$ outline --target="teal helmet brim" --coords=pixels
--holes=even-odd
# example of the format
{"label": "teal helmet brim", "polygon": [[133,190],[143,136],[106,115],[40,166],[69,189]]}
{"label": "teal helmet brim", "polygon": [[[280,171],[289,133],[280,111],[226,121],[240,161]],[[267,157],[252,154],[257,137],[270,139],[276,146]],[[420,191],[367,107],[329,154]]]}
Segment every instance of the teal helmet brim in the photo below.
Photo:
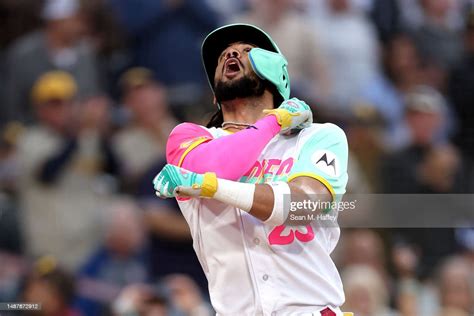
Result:
{"label": "teal helmet brim", "polygon": [[[204,40],[201,48],[202,60],[210,87],[214,92],[214,77],[219,57],[223,50],[233,43],[238,42],[244,42],[252,44],[262,49],[282,55],[278,47],[268,34],[259,28],[249,24],[237,23],[223,26],[211,32]],[[289,87],[287,92],[283,97],[287,100],[289,93]]]}

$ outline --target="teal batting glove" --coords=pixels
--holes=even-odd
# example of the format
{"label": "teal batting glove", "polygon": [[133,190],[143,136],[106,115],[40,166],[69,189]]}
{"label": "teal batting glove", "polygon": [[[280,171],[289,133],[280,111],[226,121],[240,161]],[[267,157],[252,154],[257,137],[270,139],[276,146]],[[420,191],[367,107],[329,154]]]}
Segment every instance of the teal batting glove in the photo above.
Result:
{"label": "teal batting glove", "polygon": [[275,115],[281,127],[280,134],[287,135],[298,131],[302,129],[310,126],[313,122],[313,118],[311,108],[305,102],[300,100],[296,98],[292,98],[284,101],[277,109],[269,110],[263,110],[268,115]]}
{"label": "teal batting glove", "polygon": [[158,174],[154,179],[153,183],[157,196],[163,198],[170,198],[180,196],[205,197],[212,198],[217,190],[217,178],[215,173],[209,172],[202,174],[198,174],[170,164],[167,164]]}

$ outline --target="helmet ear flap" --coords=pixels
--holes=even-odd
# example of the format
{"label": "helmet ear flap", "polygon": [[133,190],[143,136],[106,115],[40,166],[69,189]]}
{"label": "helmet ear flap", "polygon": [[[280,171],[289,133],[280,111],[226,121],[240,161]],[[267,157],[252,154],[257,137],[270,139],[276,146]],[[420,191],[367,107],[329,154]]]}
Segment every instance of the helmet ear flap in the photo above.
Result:
{"label": "helmet ear flap", "polygon": [[253,48],[248,55],[253,69],[260,78],[267,80],[274,84],[280,94],[283,98],[285,100],[289,99],[290,93],[290,82],[287,67],[288,63],[285,57],[281,54],[258,48]]}

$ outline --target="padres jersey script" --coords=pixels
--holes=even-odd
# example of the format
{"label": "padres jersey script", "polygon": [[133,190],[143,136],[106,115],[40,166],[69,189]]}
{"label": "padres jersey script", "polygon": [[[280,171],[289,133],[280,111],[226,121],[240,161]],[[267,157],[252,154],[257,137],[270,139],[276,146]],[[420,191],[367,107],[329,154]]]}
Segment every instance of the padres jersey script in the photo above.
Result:
{"label": "padres jersey script", "polygon": [[[343,289],[339,274],[330,256],[338,241],[340,232],[336,222],[331,225],[324,225],[319,221],[314,221],[309,225],[300,227],[290,226],[270,226],[249,214],[236,208],[211,199],[192,198],[178,201],[181,210],[190,227],[194,247],[209,282],[210,295],[213,306],[219,315],[309,315],[325,306],[339,307],[344,301]],[[298,134],[287,136],[276,135],[267,145],[254,165],[239,181],[251,183],[264,183],[272,181],[289,181],[300,176],[312,177],[323,183],[333,195],[333,199],[338,199],[344,193],[348,177],[347,172],[348,147],[344,132],[334,124],[313,124]],[[190,135],[189,139],[179,144],[170,144],[183,149],[169,163],[181,164],[186,154],[206,138],[201,135]],[[205,130],[208,137],[217,138],[230,134],[222,129],[198,127]]]}

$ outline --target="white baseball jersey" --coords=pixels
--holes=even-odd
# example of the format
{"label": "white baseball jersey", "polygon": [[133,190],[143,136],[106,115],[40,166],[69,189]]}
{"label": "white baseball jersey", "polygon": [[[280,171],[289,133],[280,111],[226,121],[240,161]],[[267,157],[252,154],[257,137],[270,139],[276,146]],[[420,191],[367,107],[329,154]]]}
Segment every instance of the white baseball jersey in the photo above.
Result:
{"label": "white baseball jersey", "polygon": [[[178,201],[181,210],[190,227],[194,248],[208,280],[211,302],[218,315],[310,315],[326,306],[337,307],[343,304],[344,300],[343,288],[339,274],[330,256],[338,241],[340,230],[336,223],[327,227],[317,220],[306,226],[269,226],[246,212],[212,199],[193,198]],[[312,126],[303,130],[299,134],[288,136],[277,135],[267,145],[254,165],[239,181],[253,183],[265,183],[271,181],[288,181],[299,176],[308,176],[320,180],[328,189],[336,200],[344,193],[348,177],[347,172],[348,147],[344,132],[334,124],[312,124]],[[229,134],[221,128],[206,129],[214,139]],[[188,148],[189,142],[181,147]]]}

